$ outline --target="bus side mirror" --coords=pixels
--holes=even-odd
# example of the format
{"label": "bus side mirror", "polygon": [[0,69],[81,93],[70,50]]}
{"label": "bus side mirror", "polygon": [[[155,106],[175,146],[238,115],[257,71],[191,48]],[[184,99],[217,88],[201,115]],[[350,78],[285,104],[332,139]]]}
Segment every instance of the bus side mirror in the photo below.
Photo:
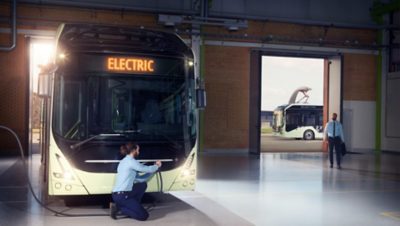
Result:
{"label": "bus side mirror", "polygon": [[38,96],[41,97],[46,97],[50,96],[50,83],[49,78],[50,78],[49,74],[46,74],[40,73],[38,77]]}
{"label": "bus side mirror", "polygon": [[57,67],[53,64],[49,64],[47,65],[41,65],[40,68],[40,72],[38,78],[38,96],[44,98],[44,97],[48,97],[51,95],[50,88],[50,82],[51,74],[55,72],[56,68]]}
{"label": "bus side mirror", "polygon": [[197,89],[196,90],[196,108],[200,109],[204,109],[206,106],[206,93],[205,89],[201,88]]}

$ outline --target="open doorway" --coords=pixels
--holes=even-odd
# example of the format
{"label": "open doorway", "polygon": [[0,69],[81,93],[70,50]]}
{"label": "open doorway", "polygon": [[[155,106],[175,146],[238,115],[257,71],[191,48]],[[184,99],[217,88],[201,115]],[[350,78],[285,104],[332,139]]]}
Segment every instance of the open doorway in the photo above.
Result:
{"label": "open doorway", "polygon": [[262,152],[315,152],[322,151],[323,126],[324,86],[324,59],[320,58],[312,58],[269,56],[262,56],[261,63],[261,119],[260,148]]}
{"label": "open doorway", "polygon": [[[272,50],[268,51],[252,50],[250,53],[250,70],[249,93],[250,98],[249,101],[249,153],[259,155],[261,151],[261,142],[260,138],[261,130],[261,83],[262,56],[266,55],[273,56],[290,56],[288,57],[299,56],[323,59],[323,106],[323,125],[325,125],[329,116],[333,113],[337,113],[339,122],[340,120],[343,124],[342,118],[343,110],[342,92],[343,82],[343,76],[342,55],[334,52],[311,52],[303,51],[281,50],[282,51]],[[321,145],[321,149],[327,152],[327,145]]]}
{"label": "open doorway", "polygon": [[29,75],[30,88],[29,93],[29,153],[34,154],[39,153],[40,132],[41,122],[41,109],[42,102],[38,95],[38,78],[40,70],[40,65],[45,65],[52,61],[52,59],[54,52],[54,43],[53,39],[47,38],[30,38],[29,61],[30,66]]}

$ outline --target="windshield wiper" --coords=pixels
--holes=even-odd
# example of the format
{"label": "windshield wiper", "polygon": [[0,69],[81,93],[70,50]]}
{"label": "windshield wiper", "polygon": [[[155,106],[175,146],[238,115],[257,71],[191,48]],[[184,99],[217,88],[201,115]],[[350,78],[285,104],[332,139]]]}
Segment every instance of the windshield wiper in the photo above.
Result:
{"label": "windshield wiper", "polygon": [[117,132],[121,134],[121,135],[132,134],[132,133],[137,134],[145,135],[150,136],[161,136],[165,138],[168,141],[172,143],[179,149],[183,146],[180,144],[172,138],[167,135],[160,133],[156,133],[153,131],[151,132],[147,131],[147,134],[145,131],[144,133],[142,129],[138,129],[136,130],[115,130],[115,132]]}
{"label": "windshield wiper", "polygon": [[113,130],[116,132],[120,133],[122,135],[128,133],[142,133],[143,134],[141,129],[137,129],[139,130]]}
{"label": "windshield wiper", "polygon": [[124,135],[119,133],[116,133],[112,134],[98,134],[84,140],[79,142],[69,146],[71,147],[69,148],[74,149],[94,139],[98,137],[105,137],[110,136],[108,137],[118,136],[122,136]]}
{"label": "windshield wiper", "polygon": [[149,135],[157,136],[161,136],[165,138],[168,142],[172,143],[175,147],[179,149],[180,147],[181,149],[182,145],[174,139],[167,135],[160,133],[155,133],[154,131],[148,134],[140,132],[138,133]]}

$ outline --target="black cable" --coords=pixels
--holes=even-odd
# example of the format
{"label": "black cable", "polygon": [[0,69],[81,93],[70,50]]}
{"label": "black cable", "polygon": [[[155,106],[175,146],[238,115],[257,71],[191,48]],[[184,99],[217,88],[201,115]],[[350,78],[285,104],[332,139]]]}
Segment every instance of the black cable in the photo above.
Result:
{"label": "black cable", "polygon": [[17,140],[20,151],[20,157],[21,157],[25,173],[25,174],[28,184],[29,189],[32,194],[32,195],[38,204],[47,210],[53,213],[57,216],[74,217],[96,216],[109,216],[109,214],[71,214],[65,213],[52,209],[45,204],[38,198],[33,189],[28,173],[28,168],[26,164],[24,153],[20,140],[17,135],[14,131],[7,127],[3,126],[0,125],[0,129],[3,129],[11,133],[15,138]]}
{"label": "black cable", "polygon": [[[157,187],[159,187],[159,191],[157,191],[161,194],[164,194],[163,189],[163,184],[162,175],[161,171],[157,171],[156,175]],[[154,201],[150,204],[153,204],[151,205],[146,208],[145,209],[149,212],[150,212],[157,206],[156,204],[160,201]]]}

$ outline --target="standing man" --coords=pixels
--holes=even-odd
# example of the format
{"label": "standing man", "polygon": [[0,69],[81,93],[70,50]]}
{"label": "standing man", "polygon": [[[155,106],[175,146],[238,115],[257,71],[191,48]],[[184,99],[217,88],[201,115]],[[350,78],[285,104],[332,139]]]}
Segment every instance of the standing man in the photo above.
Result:
{"label": "standing man", "polygon": [[329,148],[329,152],[330,168],[334,167],[333,166],[333,150],[335,147],[336,155],[336,160],[338,169],[341,169],[341,145],[344,141],[344,138],[343,131],[341,123],[336,120],[337,118],[337,114],[333,112],[332,117],[332,121],[328,122],[325,127],[324,136],[324,141],[328,140]]}
{"label": "standing man", "polygon": [[[149,216],[148,212],[143,207],[140,203],[143,195],[147,187],[147,182],[161,166],[161,161],[156,161],[155,165],[147,166],[142,164],[135,159],[139,154],[140,147],[134,143],[128,143],[126,146],[127,155],[121,160],[118,166],[117,171],[116,179],[112,194],[112,197],[115,203],[110,203],[110,214],[113,219],[116,219],[116,215],[119,208],[122,214],[127,215],[132,218],[143,221],[147,220]],[[139,171],[146,174],[138,176]]]}

